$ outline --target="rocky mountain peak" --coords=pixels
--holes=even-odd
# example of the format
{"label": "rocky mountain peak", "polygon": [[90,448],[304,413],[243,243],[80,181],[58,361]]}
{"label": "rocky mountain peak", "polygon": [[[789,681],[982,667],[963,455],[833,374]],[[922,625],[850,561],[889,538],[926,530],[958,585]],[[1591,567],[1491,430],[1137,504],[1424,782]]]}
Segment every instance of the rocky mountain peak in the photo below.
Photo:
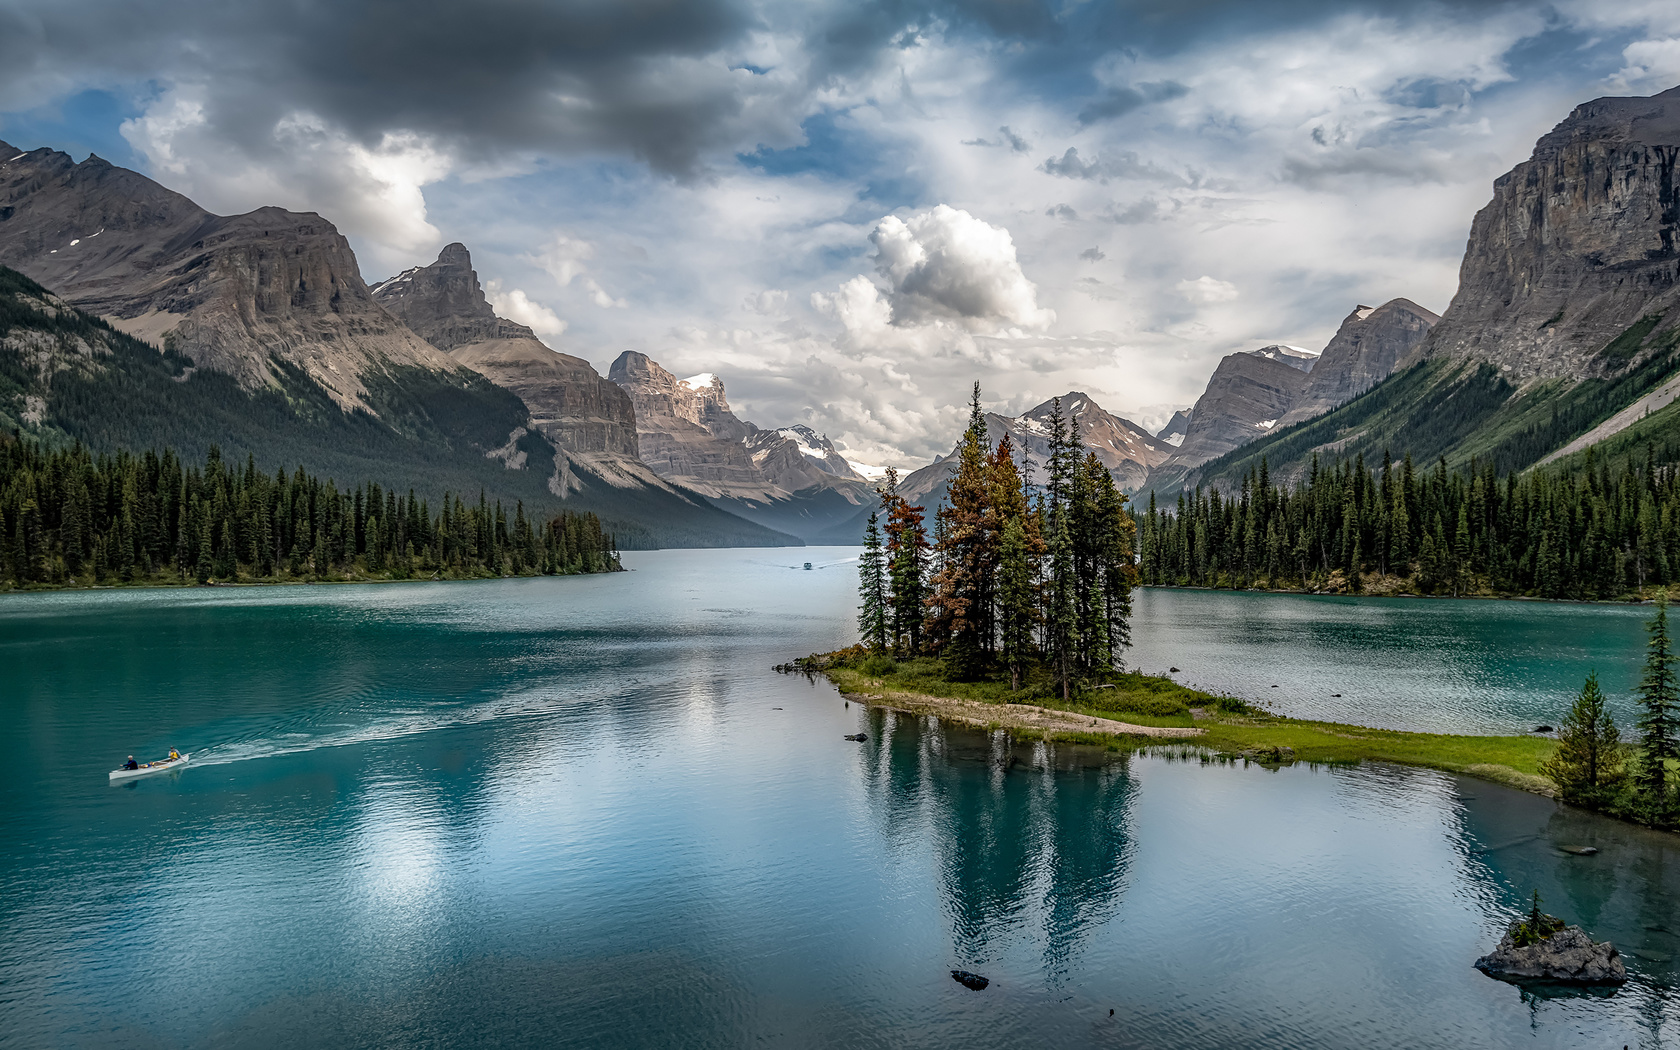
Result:
{"label": "rocky mountain peak", "polygon": [[1155,434],[1156,438],[1176,447],[1182,444],[1191,418],[1190,410],[1177,410],[1162,429]]}
{"label": "rocky mountain peak", "polygon": [[628,391],[637,404],[638,417],[661,418],[668,416],[697,426],[713,436],[739,442],[755,429],[735,417],[728,403],[722,380],[712,373],[704,373],[681,380],[642,352],[623,351],[610,368],[608,378]]}
{"label": "rocky mountain peak", "polygon": [[[1557,377],[1577,379],[1608,376],[1680,343],[1680,288],[1675,273],[1680,251],[1680,87],[1649,97],[1606,97],[1582,104],[1537,143],[1531,157],[1494,182],[1493,199],[1475,217],[1461,268],[1459,288],[1444,316],[1415,356],[1488,360],[1514,383]],[[1635,331],[1644,318],[1658,318]]]}
{"label": "rocky mountain peak", "polygon": [[484,294],[472,265],[470,253],[464,245],[456,241],[444,247],[433,265],[411,268],[371,288],[373,297],[434,346],[448,353],[459,347],[492,339],[535,339],[535,333],[526,326],[498,317]]}
{"label": "rocky mountain peak", "polygon": [[1351,400],[1394,372],[1403,360],[1420,346],[1440,317],[1406,298],[1395,298],[1378,307],[1358,305],[1349,313],[1318,359],[1304,387],[1280,422],[1281,426],[1316,417]]}
{"label": "rocky mountain peak", "polygon": [[1320,355],[1306,349],[1286,344],[1274,344],[1246,352],[1252,355],[1277,361],[1303,372],[1311,372],[1318,362]]}
{"label": "rocky mountain peak", "polygon": [[456,367],[373,300],[346,239],[322,216],[269,207],[234,216],[216,216],[146,177],[93,156],[78,164],[64,153],[48,149],[20,152],[0,143],[0,262],[29,276],[81,308],[153,344],[167,343],[205,369],[231,374],[249,388],[280,383],[273,359],[302,370],[344,407],[369,408],[361,376],[396,364],[454,373]]}

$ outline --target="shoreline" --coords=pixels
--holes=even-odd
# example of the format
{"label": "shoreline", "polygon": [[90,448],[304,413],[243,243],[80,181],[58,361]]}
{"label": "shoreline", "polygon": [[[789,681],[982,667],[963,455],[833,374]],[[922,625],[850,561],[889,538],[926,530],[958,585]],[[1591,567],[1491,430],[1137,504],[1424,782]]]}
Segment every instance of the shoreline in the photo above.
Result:
{"label": "shoreline", "polygon": [[348,577],[303,579],[295,578],[261,578],[223,581],[213,580],[207,583],[152,580],[119,583],[0,585],[0,601],[6,596],[17,595],[144,590],[205,590],[237,588],[314,585],[367,585],[413,583],[461,583],[521,579],[556,578],[611,574],[632,571],[622,567],[595,573],[543,573],[389,577]]}
{"label": "shoreline", "polygon": [[1109,718],[1027,704],[1000,705],[982,701],[938,697],[896,690],[880,693],[853,693],[842,690],[841,694],[846,700],[912,715],[932,715],[939,718],[989,729],[999,728],[1048,734],[1079,733],[1116,737],[1139,736],[1154,738],[1193,739],[1206,735],[1205,728],[1150,726],[1124,722]]}
{"label": "shoreline", "polygon": [[1141,718],[1139,722],[1126,722],[1089,709],[1066,709],[940,696],[894,688],[841,669],[826,669],[821,672],[848,701],[914,715],[929,715],[954,723],[1008,731],[1026,737],[1066,743],[1105,746],[1112,750],[1142,749],[1167,739],[1202,748],[1218,756],[1277,766],[1297,763],[1350,764],[1366,761],[1386,762],[1471,776],[1549,798],[1559,797],[1555,783],[1538,773],[1537,765],[1556,746],[1553,739],[1528,735],[1506,737],[1419,733],[1267,715],[1233,715],[1202,707],[1193,708],[1188,717]]}
{"label": "shoreline", "polygon": [[1505,601],[1603,606],[1647,606],[1653,604],[1653,599],[1634,596],[1599,599],[1577,598],[1547,598],[1529,595],[1485,593],[1458,595],[1429,595],[1408,591],[1375,592],[1364,590],[1358,592],[1342,591],[1318,591],[1295,588],[1227,587],[1184,584],[1138,584],[1134,589],[1214,592],[1237,594],[1245,593],[1315,597],[1351,598],[1355,599],[1376,598],[1439,600]]}

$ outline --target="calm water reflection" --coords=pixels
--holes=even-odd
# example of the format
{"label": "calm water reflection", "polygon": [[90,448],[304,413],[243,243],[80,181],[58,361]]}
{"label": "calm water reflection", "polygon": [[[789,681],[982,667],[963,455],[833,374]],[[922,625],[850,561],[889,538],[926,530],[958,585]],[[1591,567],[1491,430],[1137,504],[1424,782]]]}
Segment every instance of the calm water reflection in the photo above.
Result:
{"label": "calm water reflection", "polygon": [[1597,670],[1619,724],[1633,726],[1632,692],[1639,678],[1649,607],[1530,601],[1317,597],[1237,592],[1145,589],[1138,592],[1131,664],[1157,674],[1178,665],[1180,681],[1265,702],[1284,714],[1381,727],[1436,732],[1515,733],[1560,721],[1589,671]]}
{"label": "calm water reflection", "polygon": [[[0,779],[0,1045],[11,1046],[963,1046],[1334,1047],[1668,1045],[1675,1043],[1676,842],[1487,784],[1392,767],[1276,770],[1012,745],[998,736],[845,705],[828,685],[771,674],[771,663],[850,640],[854,582],[846,551],[638,553],[625,577],[458,585],[16,597],[0,600],[0,733],[21,746]],[[1625,945],[1635,981],[1612,997],[1534,997],[1469,968],[1536,886],[1553,910]],[[196,755],[184,772],[111,790],[104,775],[127,752],[154,753],[173,743]],[[1302,674],[1322,674],[1327,626],[1297,627]],[[994,984],[975,994],[949,979],[956,966],[985,973]],[[1308,602],[1264,614],[1317,621]],[[1596,858],[1564,855],[1556,845],[1597,844]]]}

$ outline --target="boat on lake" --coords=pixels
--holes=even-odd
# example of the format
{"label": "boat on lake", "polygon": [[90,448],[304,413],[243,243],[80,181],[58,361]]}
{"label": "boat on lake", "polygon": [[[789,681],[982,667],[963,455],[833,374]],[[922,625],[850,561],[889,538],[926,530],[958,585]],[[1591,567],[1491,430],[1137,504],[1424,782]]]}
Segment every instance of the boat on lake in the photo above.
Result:
{"label": "boat on lake", "polygon": [[135,769],[121,768],[112,771],[109,775],[110,782],[115,783],[178,768],[187,764],[190,756],[183,752],[178,757],[140,765]]}

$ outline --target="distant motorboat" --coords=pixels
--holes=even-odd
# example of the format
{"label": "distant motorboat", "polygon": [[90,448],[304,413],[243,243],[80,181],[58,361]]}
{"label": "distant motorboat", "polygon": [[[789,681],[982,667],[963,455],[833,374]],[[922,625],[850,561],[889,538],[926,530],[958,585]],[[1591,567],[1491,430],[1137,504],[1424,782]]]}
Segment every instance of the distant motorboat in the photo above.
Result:
{"label": "distant motorboat", "polygon": [[112,771],[109,775],[110,782],[115,783],[178,768],[187,764],[190,756],[183,752],[178,758],[143,764],[134,769],[123,768]]}
{"label": "distant motorboat", "polygon": [[803,563],[803,569],[809,571],[813,569],[813,564],[807,561]]}

